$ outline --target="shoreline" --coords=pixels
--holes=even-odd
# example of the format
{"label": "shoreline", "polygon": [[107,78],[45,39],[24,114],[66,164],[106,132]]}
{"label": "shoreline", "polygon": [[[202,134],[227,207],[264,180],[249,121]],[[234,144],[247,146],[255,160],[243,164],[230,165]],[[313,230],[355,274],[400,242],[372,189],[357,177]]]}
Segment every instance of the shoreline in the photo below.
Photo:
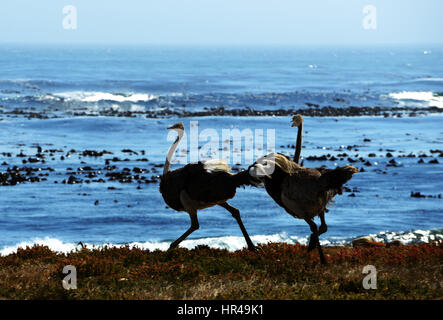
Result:
{"label": "shoreline", "polygon": [[[429,230],[388,231],[382,231],[376,234],[361,235],[352,237],[345,237],[341,238],[333,237],[325,237],[320,239],[321,247],[337,248],[356,247],[354,246],[367,247],[384,247],[427,244],[440,241],[443,241],[443,228],[436,228]],[[22,250],[36,246],[45,246],[55,253],[60,254],[72,254],[80,249],[97,250],[102,250],[112,248],[116,249],[127,248],[140,250],[161,251],[167,251],[170,244],[174,239],[154,241],[137,241],[125,243],[97,243],[67,242],[56,238],[46,237],[42,239],[38,238],[31,241],[23,241],[15,245],[0,247],[0,257],[4,257]],[[200,246],[207,246],[212,249],[217,250],[226,250],[233,252],[246,249],[243,236],[232,236],[206,237],[185,239],[179,248],[193,250]],[[263,235],[250,235],[253,242],[258,245],[272,245],[277,243],[291,245],[299,245],[306,246],[309,240],[309,235],[301,236],[289,235],[284,232],[279,234]]]}
{"label": "shoreline", "polygon": [[51,119],[71,117],[95,117],[100,116],[136,118],[134,117],[154,118],[184,117],[182,118],[197,117],[224,116],[245,117],[280,116],[290,116],[297,113],[308,117],[348,117],[369,116],[392,117],[411,117],[424,116],[432,114],[443,114],[443,108],[433,107],[362,107],[352,106],[346,107],[320,106],[315,104],[305,103],[311,107],[305,108],[299,108],[295,107],[291,108],[267,109],[261,110],[247,107],[241,108],[227,109],[223,107],[209,108],[203,108],[203,110],[197,111],[176,110],[165,107],[161,110],[131,111],[122,111],[110,109],[106,109],[92,112],[77,112],[73,111],[61,114],[60,112],[44,111],[39,112],[35,110],[28,111],[18,108],[11,110],[4,110],[4,106],[0,106],[0,122],[3,116],[10,118],[16,118],[22,116],[29,119]]}

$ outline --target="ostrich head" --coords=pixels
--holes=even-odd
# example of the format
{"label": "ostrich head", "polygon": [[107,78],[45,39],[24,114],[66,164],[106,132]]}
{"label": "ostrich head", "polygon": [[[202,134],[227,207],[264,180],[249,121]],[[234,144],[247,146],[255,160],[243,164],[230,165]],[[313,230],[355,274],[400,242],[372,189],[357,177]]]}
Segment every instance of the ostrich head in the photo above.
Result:
{"label": "ostrich head", "polygon": [[260,158],[252,165],[248,169],[249,174],[251,178],[251,182],[256,185],[264,182],[266,178],[271,179],[271,176],[274,171],[275,167],[275,163],[274,159],[275,155],[273,153],[266,156]]}
{"label": "ostrich head", "polygon": [[292,127],[299,127],[303,122],[304,121],[302,115],[300,114],[295,114],[297,115],[293,115],[292,120]]}
{"label": "ostrich head", "polygon": [[183,131],[185,130],[184,125],[182,122],[179,122],[175,124],[167,128],[167,129],[179,131]]}

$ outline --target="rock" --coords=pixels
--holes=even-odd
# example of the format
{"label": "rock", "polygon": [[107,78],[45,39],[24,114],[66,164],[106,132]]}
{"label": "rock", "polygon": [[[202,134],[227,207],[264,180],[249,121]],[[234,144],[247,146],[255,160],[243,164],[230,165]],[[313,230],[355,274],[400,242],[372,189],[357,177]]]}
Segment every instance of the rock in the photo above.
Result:
{"label": "rock", "polygon": [[385,244],[383,243],[377,242],[370,236],[363,236],[353,240],[352,243],[353,247],[373,248],[374,247],[385,247]]}
{"label": "rock", "polygon": [[395,247],[404,246],[404,244],[399,240],[394,240],[392,241],[388,243],[387,243],[386,247]]}
{"label": "rock", "polygon": [[426,196],[421,194],[420,192],[412,192],[411,190],[411,195],[409,196],[416,198],[426,198]]}

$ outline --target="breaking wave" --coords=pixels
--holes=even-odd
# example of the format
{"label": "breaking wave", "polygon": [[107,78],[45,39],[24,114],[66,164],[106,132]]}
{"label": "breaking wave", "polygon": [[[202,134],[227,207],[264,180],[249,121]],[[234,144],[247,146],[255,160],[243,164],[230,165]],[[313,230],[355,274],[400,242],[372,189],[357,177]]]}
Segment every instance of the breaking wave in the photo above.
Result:
{"label": "breaking wave", "polygon": [[[404,244],[421,243],[427,243],[440,240],[443,240],[443,228],[432,230],[419,230],[395,232],[391,232],[385,231],[370,235],[376,241],[385,243],[398,240]],[[0,255],[5,256],[17,252],[18,248],[24,248],[36,245],[48,246],[52,251],[64,253],[68,253],[80,248],[80,244],[65,242],[59,239],[47,237],[43,239],[38,238],[31,241],[24,241],[12,246],[3,247],[0,251]],[[206,245],[212,248],[219,249],[226,249],[230,251],[240,250],[245,248],[245,242],[243,237],[235,236],[225,236],[223,237],[216,237],[195,239],[191,239],[183,241],[180,246],[189,249],[193,248],[200,245]],[[106,246],[118,248],[128,246],[152,251],[157,250],[166,251],[172,241],[148,241],[144,242],[135,242],[127,244],[114,244],[110,243],[102,244],[92,244],[86,243],[83,245],[90,249],[100,249]],[[252,241],[257,244],[263,244],[281,242],[291,244],[300,244],[307,245],[310,236],[303,237],[291,236],[284,233],[270,235],[256,235],[251,237]],[[323,246],[339,246],[350,245],[352,241],[356,237],[350,238],[330,237],[320,241]]]}
{"label": "breaking wave", "polygon": [[401,92],[395,93],[390,93],[388,96],[400,102],[401,104],[405,105],[409,102],[413,102],[415,104],[419,103],[424,106],[443,108],[443,94],[438,92],[422,91],[405,91]]}

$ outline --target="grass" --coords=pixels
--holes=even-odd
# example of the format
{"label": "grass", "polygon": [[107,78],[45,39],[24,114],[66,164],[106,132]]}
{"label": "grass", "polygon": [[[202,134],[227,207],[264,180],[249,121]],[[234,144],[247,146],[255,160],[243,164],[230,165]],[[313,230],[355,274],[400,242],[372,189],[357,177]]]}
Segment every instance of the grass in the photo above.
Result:
{"label": "grass", "polygon": [[[306,246],[277,243],[260,246],[260,252],[244,250],[233,252],[201,246],[191,250],[181,248],[168,252],[125,247],[121,248],[83,249],[66,254],[56,253],[44,246],[34,246],[0,258],[0,299],[235,299],[443,299],[443,285],[442,270],[443,252],[441,243],[413,245],[386,248],[382,247],[372,248],[331,247],[323,248],[329,263],[325,266],[320,264],[317,252],[307,253]],[[66,275],[61,272],[66,265],[74,265],[77,271],[77,290],[63,290],[62,280]],[[377,268],[377,289],[365,290],[361,284],[366,275],[362,273],[363,267],[370,264]]]}

